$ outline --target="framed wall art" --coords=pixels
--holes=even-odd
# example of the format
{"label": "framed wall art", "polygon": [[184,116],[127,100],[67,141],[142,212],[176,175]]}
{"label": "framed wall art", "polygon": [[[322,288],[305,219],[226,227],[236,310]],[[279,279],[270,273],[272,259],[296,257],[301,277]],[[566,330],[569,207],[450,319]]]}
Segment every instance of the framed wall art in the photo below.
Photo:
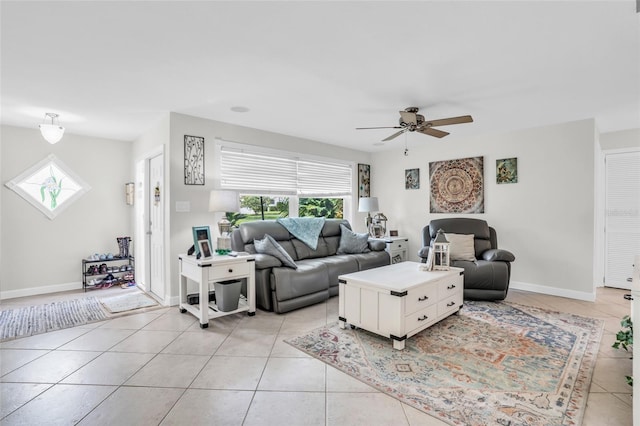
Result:
{"label": "framed wall art", "polygon": [[461,159],[433,162],[429,163],[430,193],[430,213],[484,213],[483,157],[471,157]]}
{"label": "framed wall art", "polygon": [[184,181],[185,185],[205,185],[204,153],[204,138],[202,137],[184,135]]}
{"label": "framed wall art", "polygon": [[508,158],[496,160],[496,183],[499,184],[517,183],[518,181],[517,158]]}
{"label": "framed wall art", "polygon": [[409,190],[410,189],[420,189],[420,169],[405,169],[405,189]]}
{"label": "framed wall art", "polygon": [[366,164],[358,164],[358,198],[366,197],[370,197],[370,165]]}

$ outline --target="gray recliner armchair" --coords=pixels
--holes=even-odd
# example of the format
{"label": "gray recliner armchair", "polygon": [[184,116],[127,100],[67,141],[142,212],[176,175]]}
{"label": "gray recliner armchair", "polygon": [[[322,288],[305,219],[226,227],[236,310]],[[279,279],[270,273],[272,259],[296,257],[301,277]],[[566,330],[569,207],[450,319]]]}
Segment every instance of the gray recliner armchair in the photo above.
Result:
{"label": "gray recliner armchair", "polygon": [[446,234],[462,234],[466,235],[473,234],[473,240],[476,260],[451,260],[449,265],[464,268],[464,298],[475,300],[502,300],[506,298],[509,286],[511,267],[510,262],[515,261],[515,257],[510,251],[498,249],[496,229],[489,227],[485,220],[466,218],[445,218],[432,220],[428,225],[424,227],[422,237],[423,247],[418,254],[425,264],[432,243],[436,236],[438,230],[442,229]]}

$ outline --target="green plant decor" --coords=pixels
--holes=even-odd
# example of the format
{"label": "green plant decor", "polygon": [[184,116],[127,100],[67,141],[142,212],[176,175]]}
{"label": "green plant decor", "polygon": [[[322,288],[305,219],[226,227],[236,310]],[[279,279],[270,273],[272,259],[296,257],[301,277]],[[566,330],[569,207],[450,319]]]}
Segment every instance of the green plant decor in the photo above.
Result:
{"label": "green plant decor", "polygon": [[[624,328],[616,333],[616,340],[612,346],[614,348],[618,349],[621,347],[626,351],[630,351],[632,347],[633,343],[633,326],[631,318],[627,314],[621,321],[621,326]],[[627,383],[631,386],[633,386],[633,376],[625,376]]]}

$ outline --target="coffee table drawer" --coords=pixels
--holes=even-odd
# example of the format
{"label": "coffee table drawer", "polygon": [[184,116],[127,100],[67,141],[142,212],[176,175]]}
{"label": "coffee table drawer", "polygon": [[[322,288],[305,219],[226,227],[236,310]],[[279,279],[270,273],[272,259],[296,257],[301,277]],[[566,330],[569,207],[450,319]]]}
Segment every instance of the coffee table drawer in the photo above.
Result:
{"label": "coffee table drawer", "polygon": [[437,286],[428,283],[427,285],[421,286],[415,289],[408,291],[405,304],[406,313],[411,314],[426,307],[437,303],[438,299],[438,290]]}
{"label": "coffee table drawer", "polygon": [[407,316],[405,320],[405,329],[408,330],[407,334],[412,335],[414,331],[420,328],[425,328],[431,325],[437,321],[438,317],[438,304],[433,304],[419,311]]}
{"label": "coffee table drawer", "polygon": [[459,294],[454,294],[447,298],[442,300],[438,304],[437,311],[438,317],[442,318],[449,315],[449,314],[458,310],[463,303],[463,299],[462,292],[457,293]]}
{"label": "coffee table drawer", "polygon": [[443,279],[438,283],[438,299],[442,300],[449,297],[454,294],[456,294],[463,291],[463,276],[451,276]]}

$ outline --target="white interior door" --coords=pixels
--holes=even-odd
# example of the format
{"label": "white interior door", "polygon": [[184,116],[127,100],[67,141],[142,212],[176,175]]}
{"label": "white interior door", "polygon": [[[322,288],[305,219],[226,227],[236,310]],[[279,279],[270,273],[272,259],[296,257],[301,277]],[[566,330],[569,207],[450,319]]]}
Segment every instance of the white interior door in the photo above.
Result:
{"label": "white interior door", "polygon": [[605,157],[605,254],[605,286],[627,289],[631,289],[631,282],[627,281],[632,277],[634,256],[640,255],[640,151],[608,154]]}
{"label": "white interior door", "polygon": [[165,193],[163,184],[164,173],[163,154],[149,158],[149,178],[148,182],[149,206],[149,222],[148,226],[149,246],[149,263],[148,267],[149,275],[149,291],[156,295],[159,299],[164,300],[165,293],[164,276],[164,205]]}

